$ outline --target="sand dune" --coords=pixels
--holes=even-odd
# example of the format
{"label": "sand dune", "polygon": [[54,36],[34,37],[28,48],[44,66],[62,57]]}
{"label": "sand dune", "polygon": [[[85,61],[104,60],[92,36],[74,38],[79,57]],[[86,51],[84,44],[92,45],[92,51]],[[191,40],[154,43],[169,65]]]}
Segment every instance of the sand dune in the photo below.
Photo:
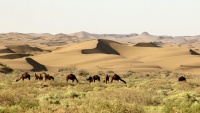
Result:
{"label": "sand dune", "polygon": [[98,39],[98,42],[96,48],[92,49],[86,49],[82,50],[82,53],[85,54],[89,54],[100,53],[111,54],[120,55],[117,51],[110,46],[111,45],[109,44],[114,42],[109,40]]}
{"label": "sand dune", "polygon": [[192,49],[190,49],[189,52],[193,55],[200,55],[200,53],[199,53],[196,51]]}
{"label": "sand dune", "polygon": [[0,55],[0,59],[14,59],[21,58],[29,56],[32,56],[29,54],[14,54],[16,53],[12,54]]}
{"label": "sand dune", "polygon": [[28,45],[10,45],[12,46],[7,46],[9,49],[16,53],[28,53],[39,52],[43,52],[43,50],[39,48],[35,47],[31,47]]}
{"label": "sand dune", "polygon": [[[37,61],[47,66],[53,66],[66,67],[71,65],[75,65],[79,67],[80,68],[91,70],[100,70],[104,69],[107,70],[111,70],[111,69],[116,71],[123,70],[152,70],[158,70],[162,69],[159,65],[155,65],[149,64],[135,60],[124,58],[128,56],[130,56],[123,53],[127,51],[127,53],[131,51],[132,50],[136,50],[135,48],[126,46],[116,42],[108,40],[91,40],[93,41],[89,41],[69,46],[63,46],[63,47],[52,52],[47,54],[35,56],[31,57],[33,58]],[[119,48],[124,49],[120,51],[119,52]],[[129,54],[133,55],[134,51]],[[129,65],[133,65],[134,66],[129,66]]]}
{"label": "sand dune", "polygon": [[15,52],[10,49],[5,47],[4,47],[0,47],[0,53],[13,53]]}
{"label": "sand dune", "polygon": [[[200,61],[199,53],[198,48],[199,50],[200,45],[198,36],[194,37],[176,37],[178,38],[167,36],[155,36],[145,32],[139,35],[137,34],[93,34],[85,32],[79,32],[81,33],[70,34],[72,35],[62,34],[58,34],[54,35],[48,34],[33,34],[35,33],[26,34],[18,33],[0,34],[1,40],[2,38],[0,49],[0,62],[4,63],[14,69],[22,70],[43,71],[43,70],[54,71],[59,69],[68,67],[75,66],[79,69],[86,69],[95,72],[102,71],[106,72],[111,70],[119,73],[123,72],[132,71],[146,72],[157,71],[169,70],[173,71],[190,72],[200,72],[200,62],[199,63],[196,61]],[[21,42],[20,46],[15,44]],[[108,37],[114,40],[107,40]],[[28,56],[32,54],[35,56]],[[158,47],[161,45],[163,47]]]}
{"label": "sand dune", "polygon": [[154,43],[150,42],[151,43],[138,43],[135,45],[133,46],[144,47],[160,47]]}

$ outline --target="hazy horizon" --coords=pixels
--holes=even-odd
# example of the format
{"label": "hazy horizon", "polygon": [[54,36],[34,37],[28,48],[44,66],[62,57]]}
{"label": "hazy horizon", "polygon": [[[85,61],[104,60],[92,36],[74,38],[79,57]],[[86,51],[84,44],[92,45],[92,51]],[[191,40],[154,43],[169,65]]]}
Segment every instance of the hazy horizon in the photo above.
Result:
{"label": "hazy horizon", "polygon": [[0,11],[1,15],[0,28],[0,33],[16,32],[25,33],[49,33],[53,34],[62,33],[68,34],[77,32],[84,31],[91,33],[102,34],[126,34],[135,33],[140,34],[143,32],[148,32],[149,34],[156,35],[184,36],[193,36],[200,35],[199,29],[200,29],[199,21],[200,19],[200,6],[199,8],[200,1],[196,0],[191,1],[189,0],[171,0],[167,1],[161,0],[125,0],[127,1],[119,0],[104,0],[100,1],[88,0],[80,1],[82,0],[58,0],[60,1],[52,0],[28,0],[30,1],[22,0],[14,0],[16,1],[6,0],[7,1],[0,0]]}

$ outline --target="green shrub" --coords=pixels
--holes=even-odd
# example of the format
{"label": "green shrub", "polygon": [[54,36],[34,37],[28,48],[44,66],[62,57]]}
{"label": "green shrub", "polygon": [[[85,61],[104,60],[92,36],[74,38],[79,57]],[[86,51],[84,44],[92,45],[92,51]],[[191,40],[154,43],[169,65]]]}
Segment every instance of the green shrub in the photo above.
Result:
{"label": "green shrub", "polygon": [[69,66],[71,67],[62,68],[58,69],[58,72],[65,72],[72,73],[77,70],[77,67],[75,66]]}
{"label": "green shrub", "polygon": [[114,71],[110,70],[108,70],[107,73],[111,74],[116,73]]}
{"label": "green shrub", "polygon": [[78,73],[79,75],[85,77],[90,74],[87,70],[81,69],[83,70],[79,70]]}

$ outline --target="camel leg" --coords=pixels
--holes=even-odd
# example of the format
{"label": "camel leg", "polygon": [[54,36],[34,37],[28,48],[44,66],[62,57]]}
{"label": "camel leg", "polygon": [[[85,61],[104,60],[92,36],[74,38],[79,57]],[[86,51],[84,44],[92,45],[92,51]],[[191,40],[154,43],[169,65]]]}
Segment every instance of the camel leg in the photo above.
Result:
{"label": "camel leg", "polygon": [[111,84],[113,81],[113,77],[111,80]]}
{"label": "camel leg", "polygon": [[77,78],[76,77],[77,84],[79,82]]}
{"label": "camel leg", "polygon": [[126,84],[126,83],[127,82],[122,79],[119,80]]}

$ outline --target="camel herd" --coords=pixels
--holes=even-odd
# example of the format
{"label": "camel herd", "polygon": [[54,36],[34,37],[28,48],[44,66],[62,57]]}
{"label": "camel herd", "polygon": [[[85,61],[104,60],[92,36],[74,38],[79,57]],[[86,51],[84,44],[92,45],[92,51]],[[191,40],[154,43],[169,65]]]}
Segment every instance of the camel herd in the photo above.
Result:
{"label": "camel herd", "polygon": [[[49,80],[53,80],[54,82],[54,77],[49,75],[50,74],[48,74],[44,72],[39,74],[36,73],[34,74],[35,80],[45,80],[43,81]],[[95,82],[96,80],[100,82],[100,76],[96,75],[88,77],[85,79],[90,82],[88,83]],[[20,77],[20,78],[16,79],[16,83],[17,82],[21,79],[24,81],[24,79],[29,79],[29,81],[31,77],[30,74],[29,74],[27,72],[23,73]],[[114,74],[111,78],[110,84],[111,82],[112,84],[113,80],[122,81],[125,85],[126,83],[126,81],[120,78],[122,77],[118,76],[120,75]],[[78,83],[79,82],[75,75],[74,74],[70,74],[66,76],[66,80],[68,83],[68,80],[72,80],[73,83],[75,79],[77,82]],[[110,76],[106,75],[104,80],[102,81],[107,84],[108,82],[109,84],[109,80]],[[180,76],[178,79],[179,82],[184,81],[186,81],[186,78],[184,76]]]}
{"label": "camel herd", "polygon": [[38,75],[36,72],[34,75],[35,76],[35,80],[45,80],[43,81],[50,80],[54,80],[54,77],[49,75],[50,74],[44,73],[42,73]]}
{"label": "camel herd", "polygon": [[[53,80],[54,82],[54,77],[49,75],[50,74],[48,74],[44,72],[39,74],[35,73],[34,74],[35,80],[40,80],[40,81],[42,80],[44,81],[49,80]],[[88,83],[95,82],[96,80],[100,82],[100,76],[96,75],[88,77],[85,79],[90,82]],[[16,81],[17,83],[21,78],[24,82],[24,79],[29,79],[29,81],[31,77],[30,74],[29,74],[26,72],[22,74]],[[66,80],[68,83],[68,80],[72,80],[73,83],[75,79],[77,83],[79,82],[75,75],[74,74],[70,74],[66,76]],[[115,74],[114,74],[111,79],[111,84],[113,81],[114,80],[120,81],[119,80],[126,84],[126,83],[127,82],[122,79],[121,78],[119,75]],[[105,76],[105,80],[102,81],[107,84],[108,82],[109,84],[109,78],[110,78],[108,75]]]}

